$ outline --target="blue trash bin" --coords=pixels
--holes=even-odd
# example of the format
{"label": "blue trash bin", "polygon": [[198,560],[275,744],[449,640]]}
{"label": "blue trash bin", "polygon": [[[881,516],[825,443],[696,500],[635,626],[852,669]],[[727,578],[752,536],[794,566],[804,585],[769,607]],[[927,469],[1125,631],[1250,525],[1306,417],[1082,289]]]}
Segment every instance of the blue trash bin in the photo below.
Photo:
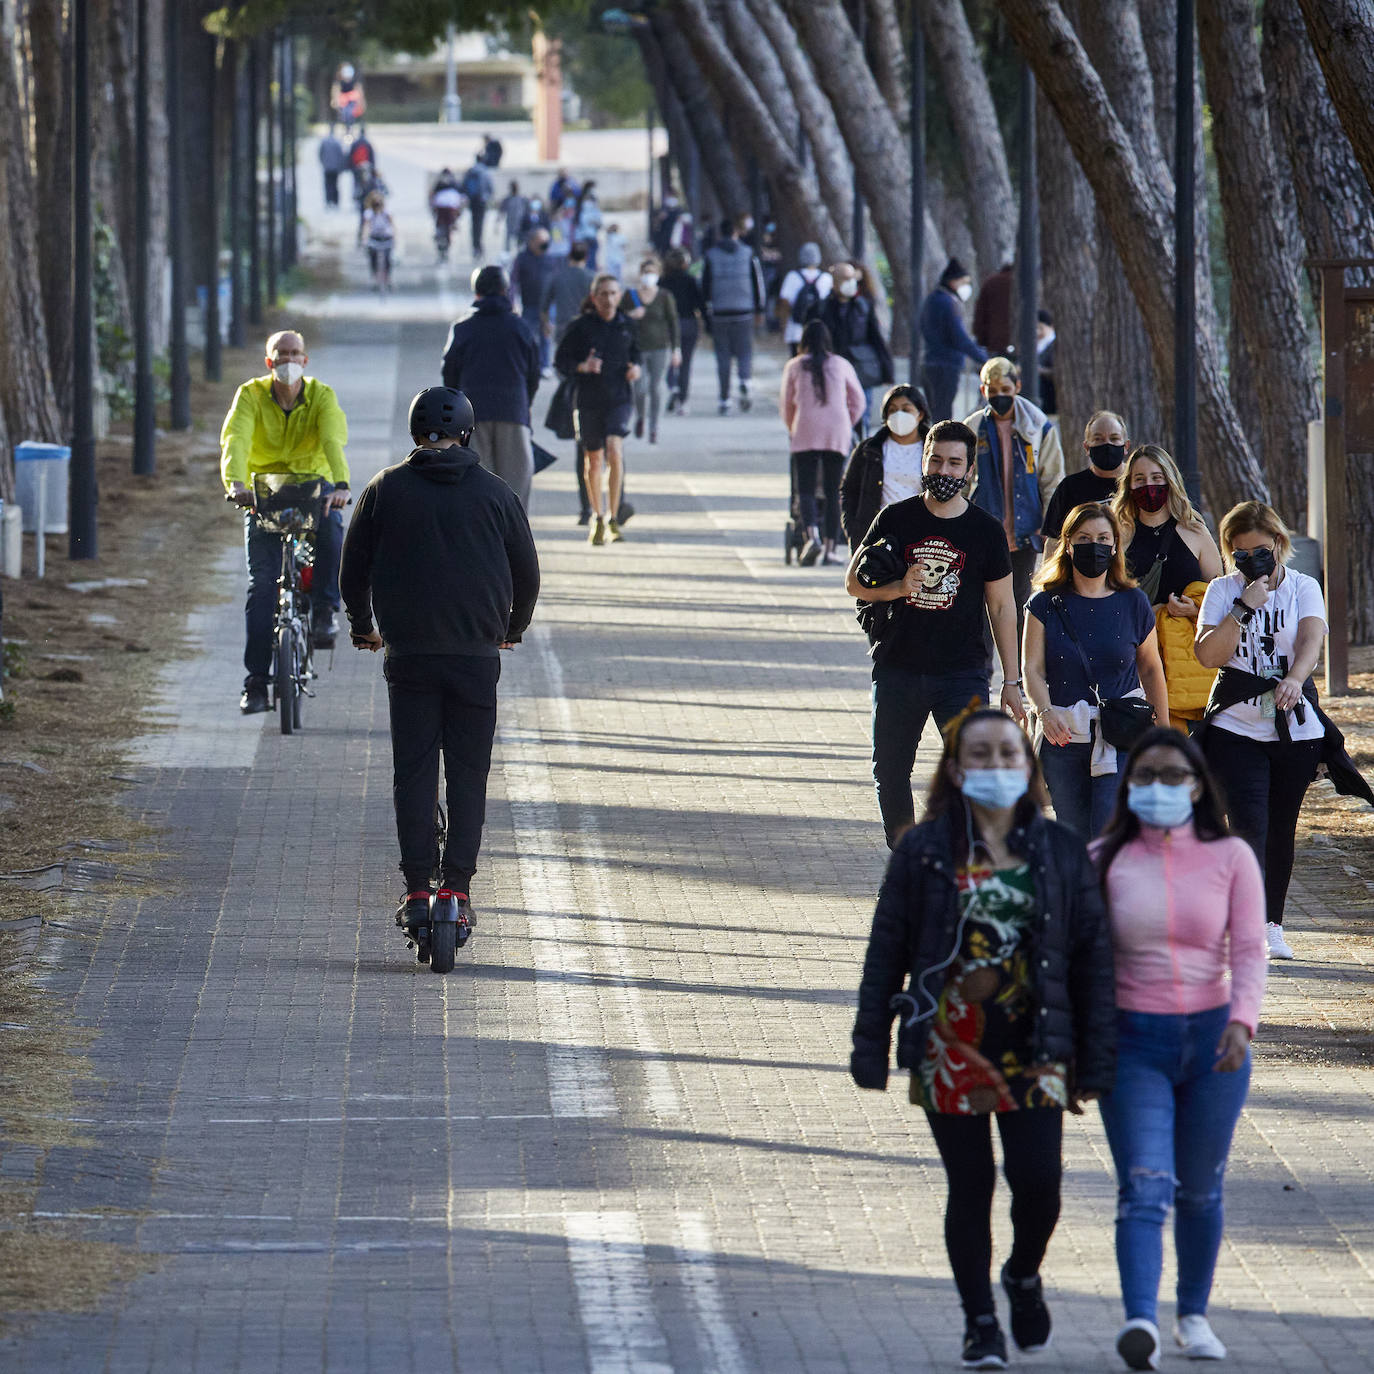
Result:
{"label": "blue trash bin", "polygon": [[68,534],[68,498],[71,449],[67,446],[30,441],[16,445],[14,450],[16,500],[23,510],[23,531],[36,534],[36,572],[41,579],[45,572],[45,534]]}

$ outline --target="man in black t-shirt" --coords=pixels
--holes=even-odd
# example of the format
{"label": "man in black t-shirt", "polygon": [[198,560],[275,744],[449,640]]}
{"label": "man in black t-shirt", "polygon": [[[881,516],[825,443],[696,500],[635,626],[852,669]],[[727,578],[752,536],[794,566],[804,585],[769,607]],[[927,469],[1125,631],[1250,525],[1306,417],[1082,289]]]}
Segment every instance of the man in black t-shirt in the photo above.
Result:
{"label": "man in black t-shirt", "polygon": [[[1003,673],[999,704],[1019,721],[1024,721],[1011,564],[1002,522],[972,505],[963,495],[978,442],[973,430],[960,422],[942,421],[931,428],[924,441],[922,495],[887,506],[877,515],[847,571],[847,591],[863,601],[897,603],[873,654],[873,774],[889,848],[915,820],[911,781],[916,753],[928,716],[941,728],[974,698],[989,701],[989,665],[982,632],[985,615],[990,622]],[[855,575],[866,545],[887,540],[907,563],[907,575],[878,588],[864,588]]]}
{"label": "man in black t-shirt", "polygon": [[1053,543],[1059,539],[1063,524],[1069,513],[1080,504],[1108,502],[1115,493],[1127,451],[1126,427],[1123,418],[1112,412],[1098,411],[1088,421],[1083,446],[1088,458],[1089,467],[1065,477],[1054,491],[1046,508],[1042,529],[1046,544],[1044,556],[1047,561],[1053,552]]}

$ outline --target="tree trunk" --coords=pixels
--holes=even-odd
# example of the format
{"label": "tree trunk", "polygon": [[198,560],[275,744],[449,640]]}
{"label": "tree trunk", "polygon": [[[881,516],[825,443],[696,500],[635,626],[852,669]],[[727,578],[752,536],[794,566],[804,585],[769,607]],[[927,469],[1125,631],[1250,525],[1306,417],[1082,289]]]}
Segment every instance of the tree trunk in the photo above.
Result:
{"label": "tree trunk", "polygon": [[739,126],[762,170],[772,183],[781,209],[796,232],[819,243],[824,254],[838,257],[844,250],[844,239],[821,200],[816,179],[801,169],[794,144],[778,126],[754,82],[746,74],[711,17],[704,0],[673,0],[672,9],[703,71],[719,91],[725,104],[741,118]]}
{"label": "tree trunk", "polygon": [[911,286],[910,153],[868,66],[865,55],[839,0],[787,0],[786,8],[832,106],[857,173],[860,188],[890,266],[894,296],[909,300]]}
{"label": "tree trunk", "polygon": [[[1175,265],[1170,207],[1160,191],[1158,179],[1146,173],[1124,127],[1114,113],[1101,80],[1056,0],[997,0],[1000,11],[1060,121],[1072,149],[1095,194],[1145,322],[1153,358],[1160,375],[1172,378],[1174,337],[1173,300]],[[1224,384],[1215,339],[1200,330],[1197,351],[1200,468],[1204,494],[1212,511],[1222,511],[1239,499],[1268,499],[1268,490]]]}
{"label": "tree trunk", "polygon": [[828,99],[818,83],[815,73],[789,22],[776,0],[747,0],[748,7],[780,63],[790,86],[809,148],[823,198],[836,225],[851,225],[853,214],[853,171],[841,132]]}
{"label": "tree trunk", "polygon": [[1258,405],[1255,413],[1266,473],[1281,516],[1293,527],[1302,528],[1306,518],[1306,423],[1317,414],[1317,380],[1305,328],[1298,270],[1301,252],[1285,231],[1282,208],[1286,194],[1271,135],[1251,0],[1202,0],[1198,8],[1198,28],[1207,84],[1228,258],[1232,273],[1231,307]]}
{"label": "tree trunk", "polygon": [[664,9],[656,7],[647,16],[664,57],[665,67],[685,116],[693,130],[701,156],[702,170],[709,181],[717,203],[728,213],[737,214],[750,202],[748,189],[711,98],[710,88],[675,18]]}
{"label": "tree trunk", "polygon": [[1041,94],[1037,100],[1037,166],[1041,204],[1054,210],[1042,217],[1042,296],[1055,321],[1054,381],[1067,470],[1076,470],[1085,465],[1078,439],[1092,413],[1101,406],[1093,369],[1094,310],[1098,268],[1096,212],[1090,188],[1079,167],[1052,110]]}
{"label": "tree trunk", "polygon": [[[1102,407],[1123,415],[1131,443],[1159,442],[1171,450],[1172,418],[1165,403],[1166,383],[1157,366],[1143,364],[1151,356],[1144,323],[1100,208],[1095,229],[1100,247],[1094,305],[1093,373]],[[1084,46],[1112,98],[1113,107],[1141,161],[1142,169],[1159,183],[1160,194],[1172,200],[1172,184],[1165,167],[1154,120],[1152,82],[1134,0],[1089,0],[1079,7]]]}
{"label": "tree trunk", "polygon": [[967,187],[977,274],[982,277],[1014,259],[1016,231],[1016,210],[1007,157],[986,73],[979,54],[961,0],[927,0],[920,8],[925,36],[941,78],[946,111],[959,145],[961,168]]}
{"label": "tree trunk", "polygon": [[866,5],[866,50],[870,67],[896,122],[904,137],[909,137],[910,104],[907,97],[906,44],[895,0],[862,0]]}
{"label": "tree trunk", "polygon": [[1368,184],[1374,188],[1374,0],[1299,0],[1312,44],[1326,80],[1326,86]]}
{"label": "tree trunk", "polygon": [[30,0],[29,24],[34,96],[35,166],[44,169],[36,184],[38,222],[43,226],[44,248],[39,265],[48,345],[49,371],[64,434],[70,429],[72,396],[71,195],[71,141],[70,90],[66,66],[70,51],[70,37],[65,23],[62,0]]}
{"label": "tree trunk", "polygon": [[[37,244],[38,209],[25,125],[22,119],[14,51],[8,30],[0,28],[0,127],[10,132],[0,152],[0,205],[4,205],[8,228],[0,237],[0,318],[5,322],[0,334],[0,403],[11,443],[27,440],[58,442],[64,435],[48,369],[48,350]],[[13,496],[12,448],[8,444],[0,458],[0,494]]]}

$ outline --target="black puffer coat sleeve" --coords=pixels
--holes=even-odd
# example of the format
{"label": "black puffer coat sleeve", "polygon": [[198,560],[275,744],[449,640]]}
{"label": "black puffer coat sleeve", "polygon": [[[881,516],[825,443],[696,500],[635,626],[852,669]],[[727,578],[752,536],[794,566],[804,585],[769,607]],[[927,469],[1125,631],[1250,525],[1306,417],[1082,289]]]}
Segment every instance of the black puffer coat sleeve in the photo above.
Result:
{"label": "black puffer coat sleeve", "polygon": [[890,1004],[893,996],[901,990],[911,963],[913,890],[919,883],[919,858],[900,844],[892,855],[877,901],[859,990],[857,1015],[852,1035],[851,1074],[858,1087],[885,1090],[889,1069],[891,1026],[895,1013]]}
{"label": "black puffer coat sleeve", "polygon": [[1075,1043],[1074,1087],[1081,1092],[1106,1092],[1113,1087],[1116,1055],[1116,1015],[1113,952],[1109,919],[1097,872],[1085,848],[1078,846],[1079,860],[1068,954],[1068,992],[1072,1009]]}

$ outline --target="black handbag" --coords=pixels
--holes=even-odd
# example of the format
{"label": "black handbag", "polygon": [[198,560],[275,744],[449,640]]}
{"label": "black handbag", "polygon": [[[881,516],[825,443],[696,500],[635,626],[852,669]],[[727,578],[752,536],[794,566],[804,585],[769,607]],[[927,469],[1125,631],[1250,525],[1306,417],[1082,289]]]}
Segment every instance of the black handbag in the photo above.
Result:
{"label": "black handbag", "polygon": [[573,440],[576,436],[574,421],[575,383],[571,378],[564,378],[560,382],[552,397],[545,420],[545,427],[551,430],[560,440]]}
{"label": "black handbag", "polygon": [[1050,599],[1065,631],[1078,653],[1099,709],[1099,724],[1103,739],[1117,750],[1129,750],[1142,735],[1156,723],[1154,708],[1144,699],[1132,696],[1103,699],[1088,659],[1069,618],[1061,596],[1056,595]]}

